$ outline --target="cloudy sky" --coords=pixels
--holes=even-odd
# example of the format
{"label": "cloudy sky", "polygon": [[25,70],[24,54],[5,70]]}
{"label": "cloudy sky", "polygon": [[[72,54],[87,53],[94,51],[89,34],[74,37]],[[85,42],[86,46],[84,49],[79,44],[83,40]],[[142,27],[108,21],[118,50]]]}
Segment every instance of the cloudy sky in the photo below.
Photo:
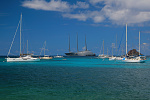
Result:
{"label": "cloudy sky", "polygon": [[[59,54],[64,55],[65,52],[68,52],[68,37],[70,34],[71,44],[71,51],[76,51],[76,35],[78,32],[79,40],[79,47],[81,51],[84,45],[85,34],[87,38],[87,45],[89,50],[91,50],[98,55],[100,53],[102,46],[102,42],[104,39],[105,47],[105,52],[108,47],[110,56],[111,54],[112,43],[116,45],[112,48],[114,48],[114,52],[121,54],[125,53],[125,24],[128,23],[128,51],[134,48],[138,50],[138,32],[141,31],[141,53],[146,55],[150,55],[149,51],[150,49],[149,45],[150,39],[149,40],[150,34],[150,0],[14,0],[12,1],[7,0],[3,1],[0,1],[0,35],[1,33],[0,42],[1,40],[0,47],[1,45],[0,51],[0,55],[7,55],[10,46],[18,24],[20,17],[21,12],[23,14],[22,35],[23,33],[22,40],[22,48],[26,53],[26,40],[30,41],[29,42],[29,51],[34,53],[38,56],[45,41],[47,41],[47,54],[52,55]],[[19,33],[17,33],[11,52],[13,54],[17,54],[19,50]]]}

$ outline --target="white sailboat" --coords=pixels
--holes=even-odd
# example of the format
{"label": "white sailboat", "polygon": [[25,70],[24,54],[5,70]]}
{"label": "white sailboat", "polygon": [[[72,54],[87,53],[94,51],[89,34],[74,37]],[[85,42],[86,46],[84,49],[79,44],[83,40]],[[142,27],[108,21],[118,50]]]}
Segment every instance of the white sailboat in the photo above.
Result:
{"label": "white sailboat", "polygon": [[[46,41],[44,43],[44,48],[41,49],[44,49],[44,57],[41,57],[41,59],[53,59],[53,57],[49,57],[49,55],[45,55],[45,53]],[[42,50],[41,51],[42,53]],[[41,56],[41,53],[40,54]]]}
{"label": "white sailboat", "polygon": [[116,57],[113,56],[113,44],[112,46],[112,57],[109,57],[109,60],[116,60]]}
{"label": "white sailboat", "polygon": [[[40,61],[40,59],[38,58],[34,58],[30,55],[22,56],[21,49],[21,31],[22,17],[22,13],[21,16],[20,20],[18,24],[18,26],[15,33],[13,40],[11,45],[6,59],[8,63],[9,62],[22,62],[35,61]],[[12,58],[8,57],[8,56],[10,53],[11,48],[13,44],[15,37],[19,26],[20,24],[20,57],[18,58]]]}
{"label": "white sailboat", "polygon": [[58,55],[53,57],[55,58],[65,58],[62,56],[57,54]]}
{"label": "white sailboat", "polygon": [[145,56],[141,56],[140,53],[140,30],[139,33],[139,56],[136,57],[132,56],[128,56],[127,51],[127,23],[126,26],[126,57],[122,59],[124,62],[135,63],[141,63],[145,62],[146,58]]}
{"label": "white sailboat", "polygon": [[[104,39],[103,42],[103,54],[101,54],[97,57],[102,59],[109,58],[107,53],[107,55],[104,55]],[[107,51],[108,53],[108,48]]]}

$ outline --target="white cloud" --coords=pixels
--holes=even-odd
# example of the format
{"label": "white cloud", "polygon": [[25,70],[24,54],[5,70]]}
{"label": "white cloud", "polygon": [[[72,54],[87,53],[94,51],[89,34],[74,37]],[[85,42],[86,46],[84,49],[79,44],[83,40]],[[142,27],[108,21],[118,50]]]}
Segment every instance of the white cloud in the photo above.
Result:
{"label": "white cloud", "polygon": [[85,9],[89,8],[89,4],[85,3],[86,2],[81,2],[77,1],[77,4],[70,5],[68,2],[59,0],[52,0],[49,2],[48,2],[44,0],[27,0],[23,2],[22,5],[24,7],[25,7],[38,10],[54,11],[64,12],[68,12],[74,9],[79,8]]}
{"label": "white cloud", "polygon": [[53,11],[57,11],[64,12],[70,10],[69,8],[69,4],[67,2],[59,0],[55,1],[57,0],[52,0],[49,2],[48,2],[44,0],[26,0],[28,1],[24,1],[22,5],[24,7],[25,7],[38,10],[42,10]]}
{"label": "white cloud", "polygon": [[72,8],[76,9],[77,8],[81,8],[85,9],[89,8],[89,4],[88,4],[85,2],[81,2],[77,1],[77,4],[72,5]]}
{"label": "white cloud", "polygon": [[100,3],[104,1],[105,0],[89,0],[90,3],[94,5],[98,3]]}
{"label": "white cloud", "polygon": [[81,21],[86,21],[87,19],[87,18],[86,14],[85,14],[79,13],[81,14],[63,14],[63,18],[64,17],[72,19],[77,19]]}
{"label": "white cloud", "polygon": [[108,0],[104,2],[106,3],[104,4],[106,4],[101,11],[103,11],[106,17],[114,23],[118,24],[122,24],[127,23],[132,24],[141,23],[146,21],[150,21],[150,0],[137,0],[139,1],[135,0]]}
{"label": "white cloud", "polygon": [[[89,0],[86,2],[77,1],[76,4],[69,4],[69,2],[60,0],[52,0],[48,2],[45,0],[27,0],[23,2],[22,6],[25,7],[38,10],[57,11],[61,12],[62,16],[68,18],[72,19],[76,19],[80,21],[85,21],[89,19],[93,20],[94,23],[100,23],[107,19],[108,21],[113,23],[116,24],[121,25],[126,23],[131,24],[140,24],[144,22],[150,21],[150,0]],[[101,6],[103,8],[97,8],[97,6]],[[93,5],[91,8],[89,4],[91,4]],[[80,11],[82,8],[82,14],[81,11]]]}
{"label": "white cloud", "polygon": [[82,12],[81,14],[81,12],[77,14],[63,14],[63,17],[66,17],[72,19],[77,19],[81,21],[86,21],[87,19],[91,19],[92,20],[96,23],[102,22],[105,18],[102,16],[100,12],[96,11],[88,11],[86,12]]}

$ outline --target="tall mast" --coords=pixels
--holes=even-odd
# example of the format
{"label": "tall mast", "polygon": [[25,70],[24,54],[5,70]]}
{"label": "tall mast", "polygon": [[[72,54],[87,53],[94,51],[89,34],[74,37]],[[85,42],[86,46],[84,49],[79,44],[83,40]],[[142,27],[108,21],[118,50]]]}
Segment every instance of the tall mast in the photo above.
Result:
{"label": "tall mast", "polygon": [[127,53],[127,23],[126,25],[126,55]]}
{"label": "tall mast", "polygon": [[140,30],[139,32],[139,56],[140,54]]}
{"label": "tall mast", "polygon": [[70,34],[69,36],[69,53],[70,51]]}
{"label": "tall mast", "polygon": [[103,57],[104,55],[104,39],[103,41]]}
{"label": "tall mast", "polygon": [[87,47],[86,40],[86,34],[85,37],[85,48],[86,46],[85,51],[87,51]]}
{"label": "tall mast", "polygon": [[44,52],[44,56],[45,56],[45,52],[46,42],[45,40]]}
{"label": "tall mast", "polygon": [[116,36],[116,57],[118,53],[117,52],[117,33]]}
{"label": "tall mast", "polygon": [[108,47],[107,49],[107,57],[108,55]]}
{"label": "tall mast", "polygon": [[27,55],[28,53],[28,39],[27,41]]}
{"label": "tall mast", "polygon": [[113,56],[113,44],[112,46],[112,58]]}
{"label": "tall mast", "polygon": [[78,32],[77,34],[77,53],[78,51]]}
{"label": "tall mast", "polygon": [[22,20],[22,14],[21,12],[20,24],[20,57],[21,55],[21,32]]}

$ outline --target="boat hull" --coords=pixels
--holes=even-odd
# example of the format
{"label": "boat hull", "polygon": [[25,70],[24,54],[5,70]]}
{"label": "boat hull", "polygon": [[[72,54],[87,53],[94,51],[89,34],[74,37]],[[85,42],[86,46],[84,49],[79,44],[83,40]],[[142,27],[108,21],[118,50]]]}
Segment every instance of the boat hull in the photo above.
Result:
{"label": "boat hull", "polygon": [[144,60],[123,60],[124,62],[133,63],[144,63],[146,61]]}
{"label": "boat hull", "polygon": [[77,56],[77,54],[73,52],[68,52],[70,53],[64,53],[68,56]]}
{"label": "boat hull", "polygon": [[41,57],[41,59],[53,59],[53,57]]}
{"label": "boat hull", "polygon": [[77,52],[77,56],[94,56],[96,55],[91,52],[91,51],[85,50],[87,51],[81,51]]}
{"label": "boat hull", "polygon": [[33,61],[31,62],[36,61],[40,61],[40,59],[38,58],[6,58],[7,62],[28,62]]}
{"label": "boat hull", "polygon": [[110,62],[112,60],[116,60],[116,57],[109,57]]}
{"label": "boat hull", "polygon": [[62,56],[54,56],[54,58],[65,58]]}

